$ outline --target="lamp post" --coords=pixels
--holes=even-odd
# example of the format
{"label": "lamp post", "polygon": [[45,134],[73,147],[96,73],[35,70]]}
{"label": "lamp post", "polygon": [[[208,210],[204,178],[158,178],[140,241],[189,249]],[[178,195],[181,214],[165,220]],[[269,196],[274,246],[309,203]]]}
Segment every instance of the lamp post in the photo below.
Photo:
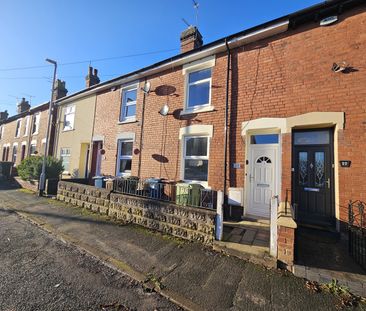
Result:
{"label": "lamp post", "polygon": [[39,185],[39,196],[42,196],[44,192],[45,188],[46,174],[46,164],[48,153],[49,140],[50,132],[51,119],[53,106],[53,102],[55,85],[57,66],[57,62],[53,60],[47,58],[46,61],[47,62],[54,65],[54,71],[52,84],[51,99],[50,97],[48,116],[48,122],[47,126],[46,139],[44,154],[42,166],[42,171],[40,176]]}

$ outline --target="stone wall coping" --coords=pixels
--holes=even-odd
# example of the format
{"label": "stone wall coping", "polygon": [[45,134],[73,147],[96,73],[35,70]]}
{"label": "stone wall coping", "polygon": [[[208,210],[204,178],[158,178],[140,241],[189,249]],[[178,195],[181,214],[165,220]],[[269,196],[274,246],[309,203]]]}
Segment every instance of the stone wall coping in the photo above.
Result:
{"label": "stone wall coping", "polygon": [[216,210],[203,207],[194,207],[176,204],[172,202],[168,202],[150,199],[145,197],[135,196],[124,194],[113,192],[111,192],[111,200],[113,196],[114,197],[118,196],[117,197],[121,196],[125,198],[133,199],[137,199],[154,203],[167,206],[173,205],[177,207],[183,208],[188,211],[191,212],[205,212],[206,214],[210,214],[213,216],[217,215],[216,214]]}
{"label": "stone wall coping", "polygon": [[290,203],[288,203],[289,206],[286,214],[286,202],[280,202],[278,210],[278,216],[277,225],[280,226],[296,229],[297,228],[297,224],[294,220],[292,216],[292,210],[290,206]]}

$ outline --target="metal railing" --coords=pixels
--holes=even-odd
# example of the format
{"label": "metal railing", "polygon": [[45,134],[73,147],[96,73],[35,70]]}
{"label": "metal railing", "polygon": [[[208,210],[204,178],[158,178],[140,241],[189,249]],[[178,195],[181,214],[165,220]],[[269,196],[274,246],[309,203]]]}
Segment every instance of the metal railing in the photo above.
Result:
{"label": "metal railing", "polygon": [[113,182],[113,192],[125,194],[157,200],[169,202],[179,205],[205,208],[216,209],[217,192],[213,190],[207,189],[198,184],[192,184],[158,181],[151,179],[147,179],[143,180],[131,178],[116,178]]}
{"label": "metal railing", "polygon": [[348,206],[348,216],[349,248],[349,252],[356,262],[366,269],[366,203],[358,200],[353,202],[350,199]]}

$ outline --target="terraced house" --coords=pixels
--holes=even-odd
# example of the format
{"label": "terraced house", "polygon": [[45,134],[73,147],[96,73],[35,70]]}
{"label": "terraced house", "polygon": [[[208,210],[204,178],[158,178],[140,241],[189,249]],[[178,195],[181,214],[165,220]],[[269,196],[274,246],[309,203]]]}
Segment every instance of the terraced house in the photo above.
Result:
{"label": "terraced house", "polygon": [[[0,159],[3,161],[13,162],[15,166],[21,162],[25,157],[32,155],[40,155],[44,154],[46,141],[46,137],[48,117],[49,103],[44,103],[37,106],[31,107],[28,101],[27,102],[24,97],[17,105],[17,114],[9,117],[7,111],[0,112],[0,142],[1,152]],[[66,95],[65,82],[57,79],[55,86],[55,100]],[[50,141],[48,153],[49,155],[53,155],[54,127],[52,127],[50,133]],[[55,116],[56,110],[52,114],[52,119]]]}
{"label": "terraced house", "polygon": [[[278,230],[278,259],[291,266],[294,261],[294,230],[300,225],[338,233],[347,227],[349,200],[366,200],[366,185],[363,180],[366,173],[365,158],[360,150],[365,144],[366,53],[366,3],[359,0],[328,1],[203,45],[203,38],[197,27],[189,27],[180,35],[181,53],[160,62],[105,82],[100,83],[97,72],[90,67],[85,89],[56,101],[58,111],[53,149],[55,155],[63,160],[65,171],[63,177],[88,178],[98,176],[155,178],[167,184],[177,183],[198,184],[204,188],[224,191],[224,214],[226,218],[265,220],[270,218],[271,206],[291,207],[294,220],[290,220],[285,231]],[[22,146],[24,138],[17,137],[27,123],[22,119],[40,110],[29,110],[0,123],[2,136],[0,141],[5,161],[12,157],[18,161],[14,146]],[[32,145],[34,134],[25,144]],[[37,117],[29,120],[29,129],[34,119],[37,124]],[[37,138],[37,147],[43,140]]]}
{"label": "terraced house", "polygon": [[[276,196],[280,202],[288,202],[296,207],[298,221],[338,230],[347,217],[346,203],[352,198],[365,199],[365,185],[358,182],[366,171],[358,149],[365,139],[363,126],[365,89],[365,76],[360,68],[365,64],[365,40],[360,30],[365,30],[365,7],[363,1],[334,1],[309,8],[249,29],[205,45],[197,28],[191,26],[181,34],[181,53],[164,61],[91,87],[67,98],[68,102],[76,98],[95,96],[95,115],[92,134],[90,138],[90,175],[135,176],[142,178],[152,177],[200,184],[207,188],[226,190],[232,214],[269,218],[269,199]],[[340,160],[352,163],[350,167],[344,167]],[[89,108],[93,112],[94,104],[92,99]],[[84,118],[74,125],[82,126]]]}
{"label": "terraced house", "polygon": [[56,102],[57,111],[56,123],[55,127],[56,133],[54,143],[54,154],[63,161],[64,170],[62,178],[88,178],[90,174],[90,145],[94,122],[96,94],[85,95],[88,89],[99,83],[98,72],[90,66],[86,79],[86,90],[63,98]]}

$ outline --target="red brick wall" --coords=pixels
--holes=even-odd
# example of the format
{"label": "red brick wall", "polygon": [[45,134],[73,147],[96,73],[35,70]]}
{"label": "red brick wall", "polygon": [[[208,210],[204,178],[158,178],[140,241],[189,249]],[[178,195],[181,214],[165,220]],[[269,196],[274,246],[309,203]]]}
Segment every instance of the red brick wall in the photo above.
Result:
{"label": "red brick wall", "polygon": [[277,256],[278,260],[286,265],[290,271],[292,267],[294,262],[294,256],[295,234],[295,229],[281,226],[278,226],[277,252]]}
{"label": "red brick wall", "polygon": [[[340,196],[340,205],[344,207],[350,198],[366,200],[366,184],[363,179],[366,174],[365,155],[361,151],[366,141],[366,77],[365,73],[366,63],[366,18],[365,7],[340,15],[338,23],[328,27],[319,27],[317,23],[309,24],[276,36],[232,50],[229,123],[230,127],[229,152],[230,163],[238,162],[242,164],[240,169],[233,169],[231,164],[228,172],[230,179],[228,186],[244,187],[245,147],[241,133],[241,125],[243,121],[266,117],[284,118],[316,111],[326,112],[330,111],[345,112],[346,124],[344,130],[339,131],[339,159],[352,159],[352,165],[350,169],[339,168]],[[225,90],[226,84],[226,54],[217,55],[212,77],[212,104],[216,110],[212,112],[200,113],[191,119],[179,119],[176,112],[183,108],[184,104],[184,77],[180,66],[147,78],[151,83],[153,91],[147,96],[145,105],[144,136],[141,154],[133,156],[132,175],[138,175],[138,160],[141,155],[141,177],[160,177],[177,180],[181,179],[180,170],[181,145],[179,139],[179,128],[194,124],[214,124],[214,133],[210,144],[209,177],[208,184],[214,189],[222,189],[224,181],[223,171]],[[101,172],[114,175],[116,159],[116,132],[134,131],[136,135],[135,148],[140,149],[140,123],[118,125],[118,120],[121,102],[120,90],[98,94],[94,134],[104,135],[106,153]],[[291,188],[291,134],[287,134],[282,137],[283,141],[282,178],[282,201],[286,190]],[[345,61],[358,70],[347,74],[331,72],[332,63]],[[175,93],[164,97],[154,91],[165,85],[175,88]],[[141,121],[143,94],[139,91],[137,103],[137,120]],[[167,102],[174,115],[160,116],[157,111]],[[341,218],[346,221],[346,209],[341,209]],[[158,155],[164,156],[164,161],[159,161]]]}

